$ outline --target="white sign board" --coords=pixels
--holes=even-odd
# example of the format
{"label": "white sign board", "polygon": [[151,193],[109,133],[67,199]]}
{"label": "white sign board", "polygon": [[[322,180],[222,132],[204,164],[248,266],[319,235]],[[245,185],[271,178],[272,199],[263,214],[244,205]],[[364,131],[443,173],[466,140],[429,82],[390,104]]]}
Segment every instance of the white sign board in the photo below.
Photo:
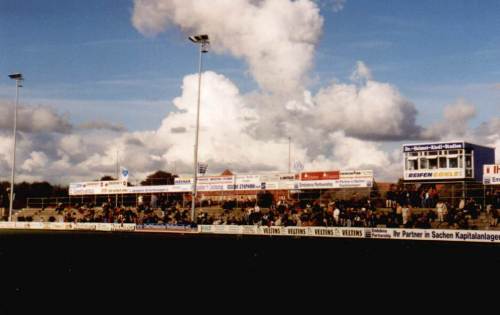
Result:
{"label": "white sign board", "polygon": [[486,185],[500,185],[500,165],[484,165],[483,168],[483,184]]}

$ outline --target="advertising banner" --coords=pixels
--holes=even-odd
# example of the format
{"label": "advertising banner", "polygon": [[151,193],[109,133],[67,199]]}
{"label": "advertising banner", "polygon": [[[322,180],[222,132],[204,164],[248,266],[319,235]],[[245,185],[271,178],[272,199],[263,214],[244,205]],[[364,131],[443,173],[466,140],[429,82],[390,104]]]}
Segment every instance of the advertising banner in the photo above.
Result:
{"label": "advertising banner", "polygon": [[260,180],[263,182],[270,182],[289,181],[294,181],[298,179],[298,174],[290,173],[277,173],[275,174],[268,174],[260,175]]}
{"label": "advertising banner", "polygon": [[[197,191],[203,191],[256,190],[285,190],[316,189],[349,188],[361,188],[372,187],[373,181],[373,171],[369,170],[353,170],[349,171],[326,171],[306,172],[299,174],[288,173],[257,175],[219,176],[204,176],[198,178]],[[132,186],[128,187],[126,181],[115,181],[83,182],[70,184],[69,195],[125,194],[161,193],[190,192],[192,189],[192,178],[175,178],[174,185]]]}
{"label": "advertising banner", "polygon": [[127,187],[127,180],[115,180],[113,181],[99,181],[85,182],[71,183],[69,186],[69,195],[89,195],[96,194],[121,193],[125,192]]}
{"label": "advertising banner", "polygon": [[459,179],[465,177],[464,170],[462,169],[455,169],[451,170],[422,170],[404,171],[404,179],[406,180],[435,179]]}
{"label": "advertising banner", "polygon": [[483,184],[486,185],[500,185],[500,165],[484,165],[483,168]]}
{"label": "advertising banner", "polygon": [[340,179],[358,179],[365,178],[372,179],[374,175],[372,170],[354,170],[350,171],[340,171]]}
{"label": "advertising banner", "polygon": [[175,178],[174,180],[174,184],[177,185],[192,185],[192,178]]}
{"label": "advertising banner", "polygon": [[408,229],[389,229],[392,234],[390,238],[397,239],[422,240],[441,241],[458,241],[481,242],[491,242],[500,243],[500,231],[472,230],[430,230]]}
{"label": "advertising banner", "polygon": [[298,182],[298,187],[295,189],[326,189],[349,188],[367,188],[372,187],[373,183],[373,179],[347,179],[345,180],[340,180],[318,181],[304,181]]}
{"label": "advertising banner", "polygon": [[340,179],[340,171],[320,171],[316,172],[304,172],[300,173],[300,180],[303,181],[308,181],[329,180],[335,180]]}
{"label": "advertising banner", "polygon": [[235,182],[239,184],[248,183],[256,184],[260,184],[261,182],[261,176],[259,175],[237,175],[235,178]]}
{"label": "advertising banner", "polygon": [[235,180],[235,176],[200,176],[202,177],[198,177],[198,184],[201,185],[212,185],[216,184],[220,185],[227,184],[234,184]]}

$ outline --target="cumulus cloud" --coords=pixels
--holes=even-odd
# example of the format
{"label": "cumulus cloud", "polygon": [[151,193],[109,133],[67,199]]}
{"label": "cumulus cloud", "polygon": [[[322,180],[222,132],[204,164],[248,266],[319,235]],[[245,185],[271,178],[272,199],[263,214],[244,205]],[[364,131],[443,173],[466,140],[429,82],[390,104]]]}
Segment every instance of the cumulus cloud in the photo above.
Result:
{"label": "cumulus cloud", "polygon": [[171,127],[171,132],[174,133],[185,133],[187,131],[185,127],[173,127],[172,129]]}
{"label": "cumulus cloud", "polygon": [[351,80],[356,82],[360,82],[373,79],[372,78],[372,76],[371,71],[366,64],[362,61],[357,61],[356,69],[353,72],[350,77]]}
{"label": "cumulus cloud", "polygon": [[[319,165],[317,161],[338,158],[334,152],[339,152],[339,147],[345,148],[339,138],[345,138],[348,143],[362,143],[380,153],[361,155],[358,160],[349,161],[341,159],[350,167],[388,162],[374,141],[412,139],[420,139],[422,128],[416,124],[417,111],[414,105],[402,96],[394,86],[374,80],[371,70],[364,62],[358,61],[351,77],[352,84],[336,83],[321,89],[315,94],[308,90],[305,78],[311,65],[315,46],[319,38],[323,21],[315,2],[306,0],[292,1],[287,0],[259,1],[242,0],[238,1],[214,1],[207,5],[194,1],[136,0],[132,20],[135,27],[143,33],[153,35],[172,27],[178,27],[187,33],[209,33],[212,39],[212,45],[217,53],[227,53],[245,60],[249,66],[250,73],[263,89],[241,96],[235,85],[227,78],[208,72],[204,74],[202,94],[202,136],[207,138],[211,146],[204,149],[205,159],[222,160],[226,163],[241,161],[240,165],[252,165],[258,161],[260,166],[279,168],[283,164],[283,156],[275,160],[261,154],[256,161],[247,159],[271,143],[268,151],[271,156],[287,155],[287,152],[277,153],[286,147],[287,138],[291,136],[297,149],[297,156],[313,165]],[[189,82],[195,78],[185,77],[183,87],[183,95],[173,101],[179,111],[168,115],[158,133],[170,140],[166,160],[187,159],[191,154],[194,122],[195,86]],[[337,10],[342,9],[345,1],[328,2]],[[223,107],[224,122],[215,118]],[[234,15],[227,12],[239,12]]]}
{"label": "cumulus cloud", "polygon": [[[50,132],[67,133],[72,130],[72,126],[67,116],[63,116],[59,114],[51,108],[44,106],[31,107],[27,106],[18,106],[17,127],[19,131],[32,133],[37,132]],[[0,129],[9,130],[13,128],[14,107],[12,103],[5,102],[0,102]]]}
{"label": "cumulus cloud", "polygon": [[443,120],[428,127],[423,133],[423,138],[438,139],[444,139],[463,138],[469,129],[468,125],[470,120],[476,116],[476,110],[474,105],[469,103],[462,99],[458,99],[455,103],[444,106],[443,116]]}
{"label": "cumulus cloud", "polygon": [[227,52],[238,58],[243,58],[248,64],[250,73],[262,89],[273,92],[289,93],[301,89],[307,73],[313,63],[314,48],[320,36],[323,22],[319,9],[314,1],[306,0],[291,1],[287,0],[241,0],[229,1],[221,0],[207,1],[185,0],[135,0],[132,23],[141,33],[153,35],[163,31],[170,25],[178,26],[188,34],[205,33],[210,35],[212,48],[221,53]]}
{"label": "cumulus cloud", "polygon": [[89,129],[108,130],[118,132],[122,132],[128,130],[121,124],[114,124],[109,122],[97,120],[98,121],[93,121],[84,123],[77,126],[81,129]]}
{"label": "cumulus cloud", "polygon": [[346,0],[317,0],[317,1],[322,7],[330,9],[334,12],[338,12],[342,10],[343,10],[344,6],[345,6]]}
{"label": "cumulus cloud", "polygon": [[496,148],[496,155],[497,163],[500,163],[500,132],[499,134],[500,126],[500,117],[493,117],[487,121],[482,123],[476,128],[469,132],[469,139],[478,143],[487,145]]}
{"label": "cumulus cloud", "polygon": [[24,161],[21,167],[21,169],[27,171],[27,172],[31,172],[37,169],[41,169],[45,167],[47,164],[49,160],[45,153],[43,152],[37,151],[33,151],[32,153],[31,151],[29,158]]}
{"label": "cumulus cloud", "polygon": [[414,139],[420,137],[421,127],[416,124],[417,111],[413,103],[404,98],[395,87],[389,84],[369,80],[361,85],[347,84],[334,84],[326,88],[321,89],[315,97],[314,117],[321,128],[328,130],[345,130],[346,135],[368,140],[393,140]]}
{"label": "cumulus cloud", "polygon": [[[202,75],[203,85],[201,100],[200,118],[199,159],[203,161],[211,160],[220,163],[232,163],[236,165],[251,165],[256,164],[267,165],[273,168],[283,163],[287,151],[287,146],[272,140],[262,141],[251,136],[246,131],[249,125],[258,118],[254,110],[247,106],[237,87],[226,77],[209,71]],[[196,123],[197,75],[189,75],[183,79],[182,95],[174,99],[173,104],[178,110],[169,114],[163,121],[161,126],[156,133],[156,137],[161,139],[168,150],[164,157],[170,161],[178,160],[192,163],[193,146]],[[272,152],[277,154],[262,154],[263,151]],[[179,128],[184,128],[184,132],[178,133]]]}

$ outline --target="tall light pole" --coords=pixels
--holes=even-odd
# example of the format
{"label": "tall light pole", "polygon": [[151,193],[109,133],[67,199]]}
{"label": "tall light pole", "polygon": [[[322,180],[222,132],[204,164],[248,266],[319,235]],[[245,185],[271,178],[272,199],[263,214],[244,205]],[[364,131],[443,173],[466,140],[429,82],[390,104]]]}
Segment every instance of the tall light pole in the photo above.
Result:
{"label": "tall light pole", "polygon": [[[119,166],[119,151],[117,147],[116,152],[116,162],[116,180],[118,181],[120,180],[119,173],[120,173]],[[115,208],[118,208],[118,194],[116,194],[115,197]]]}
{"label": "tall light pole", "polygon": [[203,53],[208,53],[209,36],[205,34],[202,35],[190,36],[189,39],[194,43],[199,45],[199,64],[198,87],[197,108],[195,140],[194,151],[193,181],[192,194],[191,217],[191,221],[194,222],[195,220],[195,205],[197,192],[197,188],[198,158],[198,148],[199,128],[200,106],[201,85],[202,65],[202,57]]}
{"label": "tall light pole", "polygon": [[291,171],[291,138],[289,135],[288,140],[288,173],[292,172]]}
{"label": "tall light pole", "polygon": [[19,88],[23,86],[21,83],[24,79],[21,73],[9,74],[9,78],[16,81],[16,98],[14,112],[13,140],[12,163],[11,177],[10,190],[9,213],[9,219],[8,217],[9,223],[12,219],[13,206],[14,192],[15,169],[16,153],[16,145],[17,123],[17,111],[19,96]]}

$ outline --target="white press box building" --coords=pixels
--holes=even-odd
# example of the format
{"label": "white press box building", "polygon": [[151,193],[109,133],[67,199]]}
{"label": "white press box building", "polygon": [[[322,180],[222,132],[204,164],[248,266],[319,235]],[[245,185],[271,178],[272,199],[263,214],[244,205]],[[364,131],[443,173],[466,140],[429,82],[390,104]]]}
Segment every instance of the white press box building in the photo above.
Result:
{"label": "white press box building", "polygon": [[462,141],[457,141],[453,142],[446,142],[407,144],[403,145],[404,163],[404,181],[425,181],[458,180],[482,182],[483,172],[483,165],[495,163],[495,149],[490,147],[483,146]]}
{"label": "white press box building", "polygon": [[470,143],[463,141],[453,141],[451,142],[417,143],[413,144],[403,144],[403,151],[404,158],[403,165],[404,173],[403,177],[405,186],[427,189],[427,187],[440,187],[440,197],[456,206],[461,199],[472,197],[480,202],[484,199],[483,166],[495,163],[495,148]]}

